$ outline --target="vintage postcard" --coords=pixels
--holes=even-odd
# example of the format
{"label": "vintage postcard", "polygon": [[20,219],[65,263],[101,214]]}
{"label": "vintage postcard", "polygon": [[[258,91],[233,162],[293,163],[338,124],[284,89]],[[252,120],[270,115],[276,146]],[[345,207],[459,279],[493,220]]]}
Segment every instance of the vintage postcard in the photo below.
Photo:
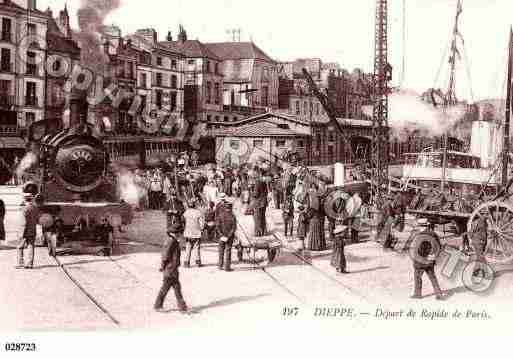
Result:
{"label": "vintage postcard", "polygon": [[134,355],[165,352],[165,348],[142,350],[143,342],[182,343],[198,355],[211,354],[210,344],[229,339],[223,356],[247,356],[238,337],[255,344],[277,339],[304,357],[323,342],[322,356],[337,353],[335,336],[401,335],[491,334],[507,332],[513,316],[510,308],[513,289],[513,157],[511,131],[513,55],[512,2],[507,0],[321,0],[317,1],[181,0],[0,0],[0,353],[15,357],[20,351],[53,358],[71,353]]}

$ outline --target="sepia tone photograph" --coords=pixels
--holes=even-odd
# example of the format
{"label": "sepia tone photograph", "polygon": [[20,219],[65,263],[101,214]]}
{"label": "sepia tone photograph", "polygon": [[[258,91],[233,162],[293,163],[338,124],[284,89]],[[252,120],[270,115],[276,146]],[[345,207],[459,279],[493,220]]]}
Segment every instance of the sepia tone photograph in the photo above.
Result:
{"label": "sepia tone photograph", "polygon": [[[507,0],[329,0],[308,1],[188,0],[0,0],[0,353],[32,352],[56,358],[55,344],[68,336],[70,343],[83,342],[76,334],[102,333],[87,342],[122,342],[128,356],[136,333],[170,332],[166,340],[209,338],[233,333],[256,341],[298,333],[312,340],[323,334],[394,333],[463,333],[503,332],[513,318],[510,305],[513,292],[513,154],[511,125],[513,60],[513,3]],[[83,350],[104,351],[101,343]]]}

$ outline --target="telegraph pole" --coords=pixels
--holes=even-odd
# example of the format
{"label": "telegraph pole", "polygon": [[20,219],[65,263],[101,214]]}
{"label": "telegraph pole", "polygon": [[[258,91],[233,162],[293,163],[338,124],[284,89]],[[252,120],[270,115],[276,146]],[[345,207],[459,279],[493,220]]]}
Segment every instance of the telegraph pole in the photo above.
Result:
{"label": "telegraph pole", "polygon": [[511,28],[510,31],[508,66],[507,91],[505,122],[503,140],[503,155],[502,178],[502,184],[505,188],[508,182],[508,173],[509,153],[510,143],[509,139],[510,133],[510,122],[512,99],[511,100],[512,81],[513,63],[512,65],[513,53],[513,28]]}

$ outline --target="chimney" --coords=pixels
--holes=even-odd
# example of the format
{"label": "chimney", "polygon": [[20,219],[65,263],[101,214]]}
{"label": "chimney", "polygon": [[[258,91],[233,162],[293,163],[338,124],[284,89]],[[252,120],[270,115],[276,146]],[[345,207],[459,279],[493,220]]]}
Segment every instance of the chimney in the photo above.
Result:
{"label": "chimney", "polygon": [[27,0],[27,9],[31,10],[35,10],[37,9],[36,4],[36,0]]}
{"label": "chimney", "polygon": [[166,40],[170,42],[173,41],[172,34],[171,30],[170,32],[169,30],[167,35]]}
{"label": "chimney", "polygon": [[158,35],[155,29],[151,28],[147,28],[149,29],[140,29],[136,31],[136,34],[142,37],[153,44],[156,44],[158,41]]}

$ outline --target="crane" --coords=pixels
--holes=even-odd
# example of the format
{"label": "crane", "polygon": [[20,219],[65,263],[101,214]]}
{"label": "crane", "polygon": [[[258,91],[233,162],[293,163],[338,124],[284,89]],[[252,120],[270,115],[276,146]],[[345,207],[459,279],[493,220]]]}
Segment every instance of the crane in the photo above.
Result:
{"label": "crane", "polygon": [[388,8],[387,0],[376,0],[375,39],[375,45],[373,97],[374,102],[373,107],[373,136],[371,157],[372,161],[373,175],[373,183],[375,187],[372,192],[376,195],[375,202],[382,203],[381,197],[383,186],[388,183],[389,146],[388,109],[388,104],[389,82],[392,78],[392,68],[388,61],[388,33],[387,29],[388,21]]}

